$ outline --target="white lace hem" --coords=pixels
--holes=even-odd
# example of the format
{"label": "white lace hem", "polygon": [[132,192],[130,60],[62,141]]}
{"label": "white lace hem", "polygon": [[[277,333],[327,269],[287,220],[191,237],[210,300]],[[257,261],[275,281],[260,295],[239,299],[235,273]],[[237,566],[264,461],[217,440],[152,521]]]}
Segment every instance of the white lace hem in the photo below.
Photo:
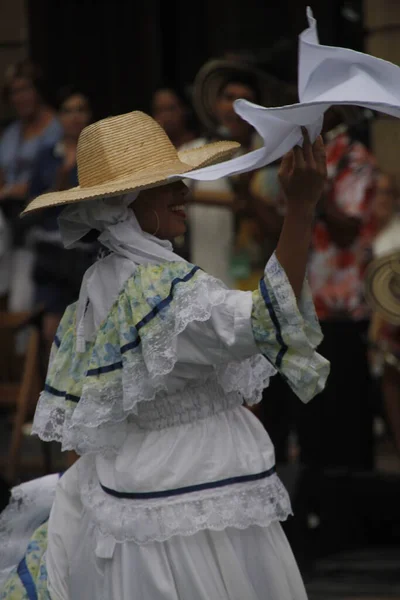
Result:
{"label": "white lace hem", "polygon": [[229,527],[245,529],[252,525],[267,526],[276,521],[283,521],[292,513],[288,494],[282,483],[276,474],[255,482],[233,484],[222,488],[199,491],[156,500],[142,500],[120,499],[105,493],[100,486],[93,462],[89,456],[81,459],[77,465],[79,475],[81,500],[96,526],[99,535],[111,539],[116,542],[134,542],[141,545],[153,542],[163,542],[176,535],[189,536],[206,529],[219,531]]}

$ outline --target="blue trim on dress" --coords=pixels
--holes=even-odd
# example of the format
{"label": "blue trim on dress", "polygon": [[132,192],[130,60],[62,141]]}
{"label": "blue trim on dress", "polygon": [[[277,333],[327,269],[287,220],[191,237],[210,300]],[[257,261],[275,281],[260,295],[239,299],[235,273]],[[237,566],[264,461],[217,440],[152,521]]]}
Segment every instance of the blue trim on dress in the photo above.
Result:
{"label": "blue trim on dress", "polygon": [[231,485],[261,480],[270,476],[276,472],[276,468],[274,465],[273,467],[260,473],[240,476],[225,479],[214,482],[210,482],[184,487],[174,489],[155,492],[146,492],[138,493],[122,492],[111,489],[101,484],[100,485],[104,492],[115,497],[122,499],[153,499],[162,498],[211,489],[219,488]]}
{"label": "blue trim on dress", "polygon": [[91,369],[86,372],[86,376],[90,376],[102,374],[112,372],[123,368],[123,364],[121,360],[117,362],[110,365],[103,366],[95,369]]}
{"label": "blue trim on dress", "polygon": [[[162,310],[172,302],[173,298],[173,291],[177,284],[187,282],[195,275],[197,271],[201,270],[199,266],[194,266],[191,271],[181,278],[176,278],[172,280],[169,295],[161,301],[135,325],[135,329],[138,331],[150,322]],[[113,364],[88,370],[85,376],[95,376],[122,368],[122,361]],[[139,346],[141,342],[141,338],[140,335],[133,341],[121,346],[120,351],[123,354]]]}
{"label": "blue trim on dress", "polygon": [[285,343],[283,339],[280,324],[274,310],[264,278],[261,278],[260,283],[260,290],[264,301],[269,313],[272,322],[275,328],[276,335],[276,339],[278,343],[281,347],[277,355],[276,362],[276,367],[280,369],[282,362],[283,358],[287,351],[288,347]]}
{"label": "blue trim on dress", "polygon": [[54,396],[61,397],[65,398],[65,400],[70,400],[74,402],[79,402],[80,398],[79,396],[76,396],[68,393],[64,391],[59,390],[45,383],[44,390],[45,391]]}
{"label": "blue trim on dress", "polygon": [[28,568],[25,557],[18,563],[17,573],[24,587],[27,594],[29,600],[38,600],[37,592],[35,584],[31,574]]}

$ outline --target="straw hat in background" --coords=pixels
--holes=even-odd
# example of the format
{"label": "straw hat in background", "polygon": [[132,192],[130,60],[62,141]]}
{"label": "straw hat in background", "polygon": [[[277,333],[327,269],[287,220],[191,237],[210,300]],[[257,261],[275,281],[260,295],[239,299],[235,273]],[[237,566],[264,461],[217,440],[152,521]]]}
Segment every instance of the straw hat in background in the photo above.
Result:
{"label": "straw hat in background", "polygon": [[208,133],[214,134],[218,132],[219,124],[215,112],[216,102],[221,91],[229,82],[244,81],[256,89],[259,95],[257,102],[263,106],[280,106],[294,103],[298,101],[296,86],[285,83],[273,76],[269,75],[260,68],[238,57],[237,59],[213,59],[204,64],[196,76],[193,86],[193,104],[198,117]]}
{"label": "straw hat in background", "polygon": [[381,315],[387,322],[393,325],[400,325],[400,252],[395,252],[372,261],[367,270],[366,275],[366,297],[371,308]]}
{"label": "straw hat in background", "polygon": [[[183,174],[198,168],[214,164],[230,158],[240,145],[235,142],[217,142],[194,149],[178,152],[162,129],[150,116],[138,111],[101,120],[85,128],[80,135],[77,151],[77,159],[79,186],[68,190],[43,194],[32,201],[22,214],[26,214],[43,208],[99,198],[116,196],[125,193],[161,186],[171,182],[171,176]],[[174,180],[181,179],[175,176]]]}

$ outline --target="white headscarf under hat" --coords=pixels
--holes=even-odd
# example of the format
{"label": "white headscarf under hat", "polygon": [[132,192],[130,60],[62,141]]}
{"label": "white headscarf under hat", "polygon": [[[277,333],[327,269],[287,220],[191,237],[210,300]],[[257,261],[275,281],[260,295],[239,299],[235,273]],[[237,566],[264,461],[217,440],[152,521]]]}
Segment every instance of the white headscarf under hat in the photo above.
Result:
{"label": "white headscarf under hat", "polygon": [[77,335],[76,350],[82,353],[85,349],[85,342],[92,340],[94,334],[109,312],[120,291],[137,266],[144,263],[158,264],[164,262],[184,261],[173,250],[171,242],[159,239],[153,235],[146,233],[142,230],[130,206],[139,194],[134,193],[117,197],[88,201],[68,206],[59,216],[59,224],[63,242],[66,248],[71,248],[93,229],[100,232],[98,239],[101,244],[110,250],[111,254],[99,260],[86,271],[82,282],[77,309]]}

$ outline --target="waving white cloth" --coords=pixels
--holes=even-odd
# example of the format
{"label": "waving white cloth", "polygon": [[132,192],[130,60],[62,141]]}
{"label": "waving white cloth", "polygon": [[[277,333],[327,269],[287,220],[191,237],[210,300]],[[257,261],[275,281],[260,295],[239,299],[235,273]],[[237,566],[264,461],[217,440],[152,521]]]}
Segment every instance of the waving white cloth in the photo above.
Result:
{"label": "waving white cloth", "polygon": [[237,100],[234,107],[237,114],[252,125],[263,139],[264,146],[258,150],[222,163],[190,172],[184,177],[197,180],[211,180],[260,168],[280,158],[296,145],[302,145],[303,138],[300,126],[306,127],[312,140],[316,139],[322,128],[324,113],[333,105],[355,105],[388,114],[400,118],[400,68],[389,62],[353,50],[319,45],[316,22],[312,15],[312,11],[308,7],[307,12],[309,27],[299,35],[299,67],[298,88],[300,103],[276,108],[265,108],[244,100]]}
{"label": "waving white cloth", "polygon": [[82,281],[77,310],[77,336],[76,349],[80,352],[85,350],[85,341],[89,341],[107,315],[125,282],[133,273],[137,265],[144,263],[154,263],[180,261],[184,260],[174,253],[170,241],[161,240],[150,234],[143,232],[130,206],[138,194],[127,194],[120,197],[95,200],[72,205],[66,208],[59,217],[59,224],[64,246],[70,249],[89,232],[94,229],[100,232],[98,239],[100,243],[111,251],[110,255],[98,261],[87,270]]}

